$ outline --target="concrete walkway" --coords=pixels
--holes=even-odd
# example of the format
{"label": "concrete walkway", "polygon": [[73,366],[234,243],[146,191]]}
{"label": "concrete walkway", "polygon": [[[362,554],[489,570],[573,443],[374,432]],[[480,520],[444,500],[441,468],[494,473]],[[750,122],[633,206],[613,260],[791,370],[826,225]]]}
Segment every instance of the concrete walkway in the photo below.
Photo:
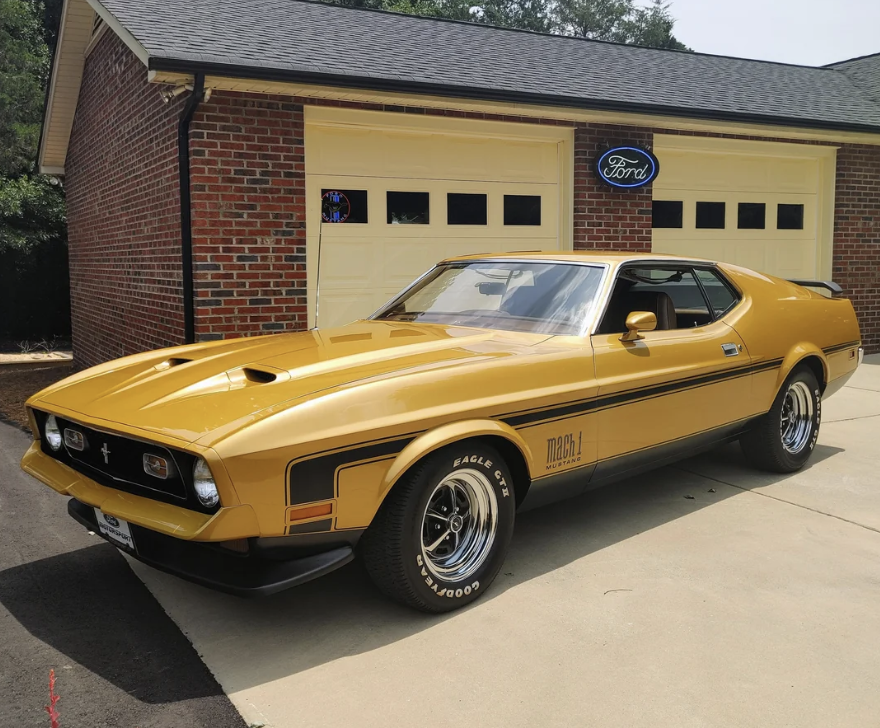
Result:
{"label": "concrete walkway", "polygon": [[135,563],[136,571],[194,645],[248,723],[276,728],[426,726],[565,726],[672,728],[754,726],[862,727],[880,724],[880,357],[872,357],[844,391],[826,402],[820,441],[810,466],[794,476],[768,476],[747,468],[736,445],[519,518],[508,562],[489,594],[467,610],[437,619],[392,605],[377,594],[358,565],[265,601],[242,601],[192,586]]}

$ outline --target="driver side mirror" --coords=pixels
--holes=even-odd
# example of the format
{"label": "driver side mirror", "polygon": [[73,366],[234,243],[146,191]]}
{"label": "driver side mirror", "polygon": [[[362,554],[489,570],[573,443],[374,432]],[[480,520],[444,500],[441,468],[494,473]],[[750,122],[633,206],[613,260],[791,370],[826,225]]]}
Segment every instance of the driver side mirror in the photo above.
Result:
{"label": "driver side mirror", "polygon": [[629,314],[626,319],[627,332],[620,337],[620,341],[629,342],[635,341],[644,337],[640,335],[639,331],[651,331],[655,329],[657,325],[657,319],[655,314],[651,312],[641,311],[634,311]]}

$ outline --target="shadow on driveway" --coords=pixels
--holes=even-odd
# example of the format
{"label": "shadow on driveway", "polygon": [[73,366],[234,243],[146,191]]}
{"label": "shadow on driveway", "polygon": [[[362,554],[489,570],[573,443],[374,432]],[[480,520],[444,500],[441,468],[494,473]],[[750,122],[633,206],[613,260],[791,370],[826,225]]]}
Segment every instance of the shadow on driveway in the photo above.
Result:
{"label": "shadow on driveway", "polygon": [[[742,489],[717,483],[673,466],[590,492],[582,496],[518,516],[510,553],[489,593],[466,609],[446,615],[425,615],[389,602],[373,587],[362,565],[357,561],[321,579],[262,600],[246,601],[205,590],[134,562],[134,566],[156,596],[189,635],[229,694],[264,684],[356,654],[371,651],[408,638],[472,610],[479,610],[508,590],[535,578],[567,579],[565,567],[610,546],[743,493]],[[818,445],[809,467],[842,451]],[[720,456],[742,462],[739,447],[720,450]],[[592,593],[602,595],[604,591],[633,584],[595,584]],[[538,629],[541,625],[521,625],[524,630]],[[777,482],[791,476],[775,476]]]}
{"label": "shadow on driveway", "polygon": [[191,645],[114,548],[87,533],[66,514],[66,500],[20,471],[18,461],[31,438],[5,425],[0,425],[0,633],[0,726],[14,728],[45,727],[49,721],[43,708],[48,700],[49,668],[55,669],[62,726],[166,728],[243,728],[245,724]]}

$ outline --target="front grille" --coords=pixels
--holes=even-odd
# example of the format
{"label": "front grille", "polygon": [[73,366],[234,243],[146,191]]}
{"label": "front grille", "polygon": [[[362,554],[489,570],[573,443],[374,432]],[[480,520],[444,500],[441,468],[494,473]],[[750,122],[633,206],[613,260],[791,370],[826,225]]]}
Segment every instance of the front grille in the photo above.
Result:
{"label": "front grille", "polygon": [[[52,451],[45,438],[41,437],[42,451],[102,485],[133,494],[207,513],[215,512],[219,506],[206,509],[196,498],[192,484],[192,471],[196,456],[183,451],[113,433],[94,429],[55,415],[62,437],[66,428],[83,435],[83,447],[81,451],[69,447],[66,441],[58,452]],[[154,455],[165,459],[173,465],[166,479],[157,478],[146,473],[143,466],[143,455]],[[42,434],[45,426],[46,414],[34,411]]]}

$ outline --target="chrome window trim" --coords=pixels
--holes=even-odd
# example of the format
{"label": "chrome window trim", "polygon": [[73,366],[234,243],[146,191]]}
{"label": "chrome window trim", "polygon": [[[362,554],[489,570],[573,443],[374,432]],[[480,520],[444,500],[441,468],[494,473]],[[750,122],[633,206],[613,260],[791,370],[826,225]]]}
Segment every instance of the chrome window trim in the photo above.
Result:
{"label": "chrome window trim", "polygon": [[[598,292],[584,316],[584,320],[578,334],[568,335],[583,338],[589,337],[591,328],[595,323],[594,318],[612,267],[610,263],[599,261],[584,261],[552,258],[546,259],[521,258],[514,256],[509,257],[493,257],[443,261],[432,267],[399,293],[371,314],[366,320],[377,320],[377,316],[384,310],[392,307],[423,280],[438,269],[456,264],[491,263],[559,264],[603,269],[602,277],[597,287]],[[507,331],[504,329],[486,328],[487,331]],[[563,336],[566,334],[548,334],[548,336]],[[523,333],[541,333],[539,332],[519,332]]]}

